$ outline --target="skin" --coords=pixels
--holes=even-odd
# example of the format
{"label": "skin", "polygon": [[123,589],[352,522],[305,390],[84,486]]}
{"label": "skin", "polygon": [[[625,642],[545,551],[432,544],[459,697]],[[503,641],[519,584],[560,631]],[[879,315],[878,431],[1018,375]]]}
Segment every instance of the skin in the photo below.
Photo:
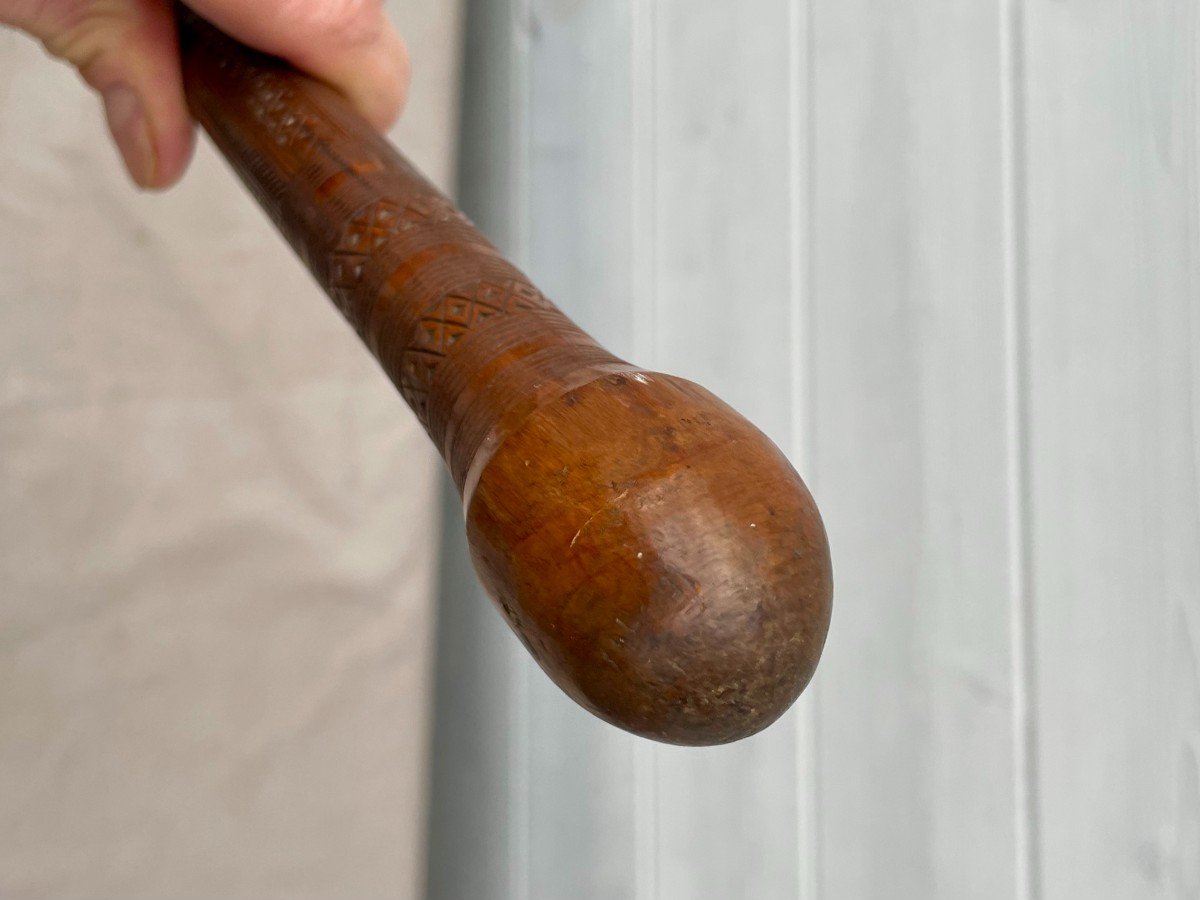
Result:
{"label": "skin", "polygon": [[[188,165],[195,142],[195,130],[184,100],[174,19],[169,0],[0,0],[0,22],[30,34],[53,56],[72,64],[101,98],[111,134],[136,185],[159,190],[177,182]],[[333,86],[347,96],[375,128],[385,131],[401,113],[409,86],[409,59],[404,43],[385,16],[381,0],[190,0],[189,7],[247,45],[284,58]]]}

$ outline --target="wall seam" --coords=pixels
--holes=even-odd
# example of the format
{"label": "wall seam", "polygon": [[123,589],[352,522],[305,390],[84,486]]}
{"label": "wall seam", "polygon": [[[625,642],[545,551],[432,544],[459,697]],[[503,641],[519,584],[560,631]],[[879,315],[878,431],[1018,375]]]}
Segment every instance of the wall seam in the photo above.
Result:
{"label": "wall seam", "polygon": [[1014,770],[1013,799],[1015,895],[1019,900],[1040,900],[1042,883],[1038,805],[1034,586],[1031,567],[1030,383],[1029,370],[1028,176],[1025,151],[1026,121],[1025,82],[1025,11],[1023,0],[999,0],[999,11],[1003,265],[1003,310],[1005,341],[1005,408],[1009,610],[1012,668],[1012,719]]}
{"label": "wall seam", "polygon": [[[789,39],[788,44],[789,244],[790,369],[792,377],[790,402],[791,456],[811,489],[816,488],[815,404],[815,332],[813,218],[814,170],[814,0],[788,0]],[[822,893],[820,864],[819,727],[820,694],[816,682],[807,687],[794,719],[797,832],[797,895],[800,900],[818,900]]]}
{"label": "wall seam", "polygon": [[[632,182],[631,213],[632,263],[634,287],[634,358],[638,364],[653,368],[657,357],[655,350],[658,309],[658,291],[656,265],[657,230],[656,149],[656,25],[654,0],[630,0],[632,46],[630,83],[632,92],[631,178]],[[634,778],[635,891],[637,900],[659,900],[658,774],[659,749],[649,741],[635,739],[632,746]]]}

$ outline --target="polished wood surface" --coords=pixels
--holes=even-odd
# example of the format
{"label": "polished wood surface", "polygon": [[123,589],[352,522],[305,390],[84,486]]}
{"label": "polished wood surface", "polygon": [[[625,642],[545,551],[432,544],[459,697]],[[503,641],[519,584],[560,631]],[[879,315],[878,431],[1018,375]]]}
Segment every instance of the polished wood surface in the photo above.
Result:
{"label": "polished wood surface", "polygon": [[395,383],[441,451],[462,497],[476,570],[509,623],[545,671],[580,704],[623,729],[674,744],[715,744],[742,738],[770,724],[789,707],[812,677],[829,625],[833,581],[825,532],[809,492],[781,452],[761,432],[707,390],[684,380],[639,369],[609,354],[561,313],[394,149],[353,112],[337,93],[278,61],[253,53],[185,13],[182,34],[186,86],[193,113]]}

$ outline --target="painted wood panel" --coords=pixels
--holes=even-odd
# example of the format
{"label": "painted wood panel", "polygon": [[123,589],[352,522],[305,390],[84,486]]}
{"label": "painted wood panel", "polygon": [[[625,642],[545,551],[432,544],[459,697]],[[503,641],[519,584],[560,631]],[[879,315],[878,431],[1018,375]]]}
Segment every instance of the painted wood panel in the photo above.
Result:
{"label": "painted wood panel", "polygon": [[996,8],[981,4],[818,2],[812,27],[814,170],[813,276],[817,487],[831,533],[836,579],[834,623],[820,679],[820,897],[1009,897],[1014,895],[1013,701],[1010,638],[1006,452],[1001,62]]}
{"label": "painted wood panel", "polygon": [[[795,23],[787,2],[760,3],[751,17],[735,4],[711,5],[699,16],[693,2],[662,0],[645,5],[642,77],[636,91],[651,98],[642,110],[647,174],[637,193],[651,228],[642,238],[651,242],[649,276],[636,298],[649,312],[648,333],[638,336],[640,363],[700,382],[734,405],[785,447],[791,442],[794,397],[791,346],[794,296],[792,258],[791,58]],[[714,749],[651,748],[655,786],[656,898],[792,898],[799,892],[796,726],[793,712],[787,721],[750,740]]]}
{"label": "painted wood panel", "polygon": [[[528,897],[528,827],[529,787],[527,683],[533,665],[481,588],[471,566],[464,535],[461,502],[448,484],[444,491],[441,585],[437,632],[427,894],[433,900],[505,900]],[[527,196],[524,155],[527,127],[524,107],[517,106],[516,84],[523,83],[524,45],[518,38],[515,11],[505,3],[473,5],[466,19],[462,139],[460,173],[464,209],[494,241],[517,259],[524,253],[522,197]]]}
{"label": "painted wood panel", "polygon": [[1200,303],[1199,14],[1189,0],[875,4],[862,0],[769,0],[748,10],[670,0],[488,0],[473,9],[463,171],[470,211],[570,314],[621,355],[704,382],[748,413],[791,454],[823,506],[834,551],[837,602],[825,663],[797,710],[759,739],[706,752],[659,747],[605,728],[565,700],[526,659],[472,584],[461,543],[448,544],[431,869],[435,898],[954,898],[1193,897],[1200,892]]}
{"label": "painted wood panel", "polygon": [[[533,0],[527,9],[528,63],[522,90],[528,102],[527,160],[529,189],[527,199],[528,269],[541,288],[586,329],[618,355],[630,356],[635,334],[631,219],[632,171],[630,99],[631,15],[623,5]],[[637,882],[635,761],[637,740],[584,712],[536,669],[528,680],[530,792],[529,819],[529,897],[567,897],[591,900],[634,896]]]}
{"label": "painted wood panel", "polygon": [[1027,13],[1029,386],[1030,495],[1038,714],[1039,814],[1043,844],[1042,887],[1047,898],[1096,897],[1200,897],[1200,496],[1197,448],[1200,281],[1197,206],[1198,11],[1195,2],[1053,2],[1030,2]]}

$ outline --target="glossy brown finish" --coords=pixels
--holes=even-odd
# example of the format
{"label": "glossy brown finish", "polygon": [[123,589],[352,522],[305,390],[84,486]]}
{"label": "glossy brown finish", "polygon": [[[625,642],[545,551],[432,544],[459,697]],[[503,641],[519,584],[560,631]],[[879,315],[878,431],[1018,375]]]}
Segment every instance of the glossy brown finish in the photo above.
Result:
{"label": "glossy brown finish", "polygon": [[182,29],[187,93],[194,114],[382,365],[441,450],[464,499],[468,535],[477,572],[511,625],[545,671],[573,698],[606,720],[640,735],[677,744],[717,744],[747,736],[770,724],[790,706],[812,676],[828,630],[833,586],[826,537],[811,495],[781,452],[758,430],[715,396],[687,381],[641,370],[610,355],[566,318],[400,155],[361,120],[335,92],[279,62],[246,50],[185,13]]}

